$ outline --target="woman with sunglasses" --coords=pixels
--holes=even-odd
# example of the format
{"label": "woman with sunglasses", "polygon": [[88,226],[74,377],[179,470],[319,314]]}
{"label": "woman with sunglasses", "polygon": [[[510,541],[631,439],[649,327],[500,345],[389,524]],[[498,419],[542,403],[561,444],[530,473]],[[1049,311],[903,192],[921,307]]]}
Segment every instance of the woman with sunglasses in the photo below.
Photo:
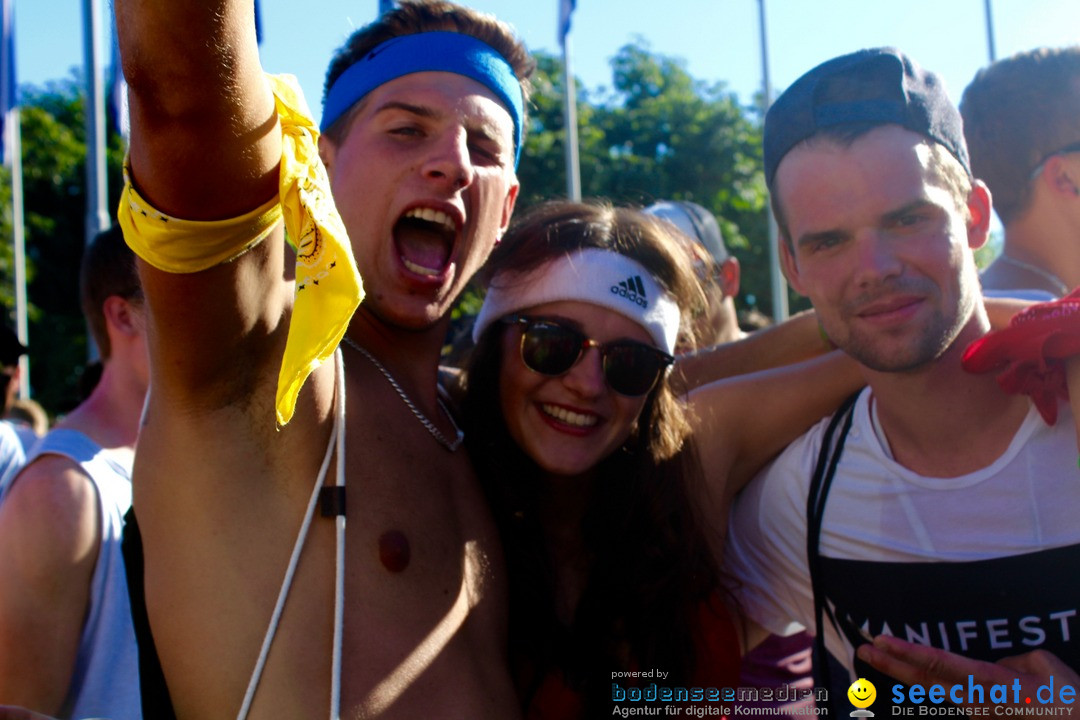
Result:
{"label": "woman with sunglasses", "polygon": [[[718,564],[730,495],[775,453],[854,390],[856,380],[836,371],[837,360],[817,361],[800,373],[784,370],[709,385],[680,399],[672,388],[669,372],[677,336],[689,328],[691,311],[704,300],[686,254],[664,223],[632,209],[560,202],[541,206],[515,225],[489,260],[490,287],[473,331],[477,344],[466,376],[466,442],[490,499],[502,534],[510,581],[510,632],[512,665],[528,718],[569,718],[610,716],[613,697],[626,687],[735,687],[738,678],[739,642],[725,602]],[[636,678],[630,674],[657,670],[668,675]]]}

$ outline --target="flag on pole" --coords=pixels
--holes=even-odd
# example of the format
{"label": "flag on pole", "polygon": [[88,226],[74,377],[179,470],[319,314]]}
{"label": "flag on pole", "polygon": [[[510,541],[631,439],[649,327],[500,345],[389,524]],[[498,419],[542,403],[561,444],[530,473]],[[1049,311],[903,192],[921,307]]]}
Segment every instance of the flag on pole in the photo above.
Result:
{"label": "flag on pole", "polygon": [[109,114],[114,126],[126,142],[130,135],[130,126],[128,100],[128,89],[122,66],[119,49],[118,36],[114,20],[112,37],[113,39],[111,53],[111,87],[109,91]]}
{"label": "flag on pole", "polygon": [[559,12],[559,33],[558,40],[561,46],[565,43],[565,39],[570,30],[571,22],[571,16],[576,7],[576,0],[559,0],[560,5]]}
{"label": "flag on pole", "polygon": [[11,134],[10,127],[17,102],[16,93],[16,83],[13,16],[12,0],[2,0],[2,8],[0,8],[0,138],[0,161],[10,166],[12,155],[9,145]]}
{"label": "flag on pole", "polygon": [[263,38],[263,26],[261,18],[261,12],[259,0],[254,0],[254,13],[257,44],[261,45]]}

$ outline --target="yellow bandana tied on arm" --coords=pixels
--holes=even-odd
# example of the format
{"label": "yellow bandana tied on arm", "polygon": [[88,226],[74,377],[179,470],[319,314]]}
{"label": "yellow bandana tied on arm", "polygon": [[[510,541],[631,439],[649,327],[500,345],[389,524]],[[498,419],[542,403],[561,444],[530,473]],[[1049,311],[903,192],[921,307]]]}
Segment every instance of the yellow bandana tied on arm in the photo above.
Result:
{"label": "yellow bandana tied on arm", "polygon": [[277,386],[275,408],[278,425],[286,425],[293,415],[298,393],[309,374],[333,354],[364,294],[345,228],[333,202],[327,175],[318,155],[317,141],[319,132],[294,77],[268,75],[282,129],[282,151],[278,198],[243,216],[223,221],[188,221],[170,217],[153,209],[134,189],[125,166],[125,186],[117,215],[128,244],[137,255],[156,268],[173,273],[198,272],[235,258],[266,238],[282,217],[285,221],[286,235],[296,252],[295,301]]}

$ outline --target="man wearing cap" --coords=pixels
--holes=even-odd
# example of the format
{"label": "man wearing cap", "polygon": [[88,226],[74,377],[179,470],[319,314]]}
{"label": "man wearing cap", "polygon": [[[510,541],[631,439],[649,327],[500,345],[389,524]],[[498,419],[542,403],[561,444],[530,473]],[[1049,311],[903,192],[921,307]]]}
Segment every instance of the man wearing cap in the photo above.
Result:
{"label": "man wearing cap", "polygon": [[687,247],[693,256],[695,271],[701,280],[707,296],[707,307],[694,325],[698,347],[705,347],[731,342],[746,336],[740,328],[733,298],[738,294],[740,279],[739,261],[728,253],[715,215],[700,205],[687,201],[660,201],[644,208],[644,212],[666,220],[675,226],[687,241]]}
{"label": "man wearing cap", "polygon": [[405,2],[350,38],[331,63],[320,129],[288,77],[265,77],[259,65],[251,0],[215,0],[201,3],[116,0],[121,52],[131,91],[132,137],[120,218],[126,238],[138,253],[150,317],[151,391],[134,471],[134,509],[141,535],[126,537],[133,585],[146,717],[196,718],[398,717],[514,718],[518,711],[505,660],[505,583],[496,532],[437,384],[437,367],[452,304],[509,223],[518,189],[515,169],[523,138],[529,56],[507,27],[492,17],[443,2]]}
{"label": "man wearing cap", "polygon": [[993,195],[994,207],[1005,228],[1003,253],[981,274],[984,289],[1039,299],[1061,297],[1080,284],[1080,110],[1080,45],[1061,48],[1041,48],[1017,54],[980,70],[964,92],[960,107],[974,174],[986,182]]}
{"label": "man wearing cap", "polygon": [[851,677],[833,678],[833,698],[858,676],[875,683],[881,708],[893,701],[892,681],[862,661],[888,666],[895,677],[911,683],[914,674],[896,664],[882,663],[889,640],[881,640],[877,655],[865,645],[872,636],[892,636],[987,662],[1042,649],[1076,667],[1080,658],[1075,622],[1079,596],[1080,534],[1074,511],[1080,504],[1074,428],[1069,408],[1063,405],[1056,425],[1048,427],[1028,398],[1005,395],[991,376],[966,374],[960,363],[965,347],[989,330],[972,251],[987,239],[991,204],[986,187],[970,175],[960,118],[937,78],[897,50],[867,50],[827,61],[797,80],[768,111],[764,137],[766,176],[781,233],[781,258],[790,283],[811,300],[828,338],[860,363],[869,387],[785,450],[737,501],[728,538],[727,567],[741,582],[739,598],[748,615],[774,633],[816,628],[820,644],[841,661]]}

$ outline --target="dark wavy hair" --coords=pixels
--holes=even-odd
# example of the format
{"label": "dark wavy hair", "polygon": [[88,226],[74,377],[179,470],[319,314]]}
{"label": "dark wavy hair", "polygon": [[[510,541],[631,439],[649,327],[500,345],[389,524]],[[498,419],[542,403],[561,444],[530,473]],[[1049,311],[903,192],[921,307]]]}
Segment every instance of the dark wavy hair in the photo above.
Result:
{"label": "dark wavy hair", "polygon": [[[510,65],[518,79],[521,87],[524,108],[527,115],[531,86],[529,78],[537,64],[509,25],[492,15],[442,0],[400,0],[396,7],[380,16],[378,20],[354,32],[336,52],[329,65],[324,83],[323,102],[337,78],[371,50],[386,41],[395,37],[424,32],[445,31],[465,33],[484,42],[498,52]],[[339,144],[359,103],[338,119],[325,133],[329,139]],[[527,117],[522,117],[523,132],[527,127]]]}
{"label": "dark wavy hair", "polygon": [[[625,445],[595,467],[595,486],[580,530],[591,561],[589,575],[571,626],[565,627],[556,616],[556,573],[546,550],[538,509],[542,478],[538,466],[511,440],[500,407],[499,376],[506,323],[494,322],[480,338],[468,368],[464,409],[467,445],[496,517],[507,557],[510,597],[511,656],[523,703],[527,707],[547,672],[559,668],[568,684],[583,695],[588,717],[610,713],[610,671],[652,667],[670,668],[672,683],[688,682],[694,670],[693,624],[699,604],[720,587],[719,575],[689,499],[694,485],[702,479],[687,420],[688,409],[665,376],[649,394],[634,432]],[[619,252],[641,263],[685,310],[703,301],[688,255],[661,222],[638,211],[601,204],[555,202],[539,206],[517,222],[493,254],[485,272],[529,270],[563,254],[587,247]]]}

